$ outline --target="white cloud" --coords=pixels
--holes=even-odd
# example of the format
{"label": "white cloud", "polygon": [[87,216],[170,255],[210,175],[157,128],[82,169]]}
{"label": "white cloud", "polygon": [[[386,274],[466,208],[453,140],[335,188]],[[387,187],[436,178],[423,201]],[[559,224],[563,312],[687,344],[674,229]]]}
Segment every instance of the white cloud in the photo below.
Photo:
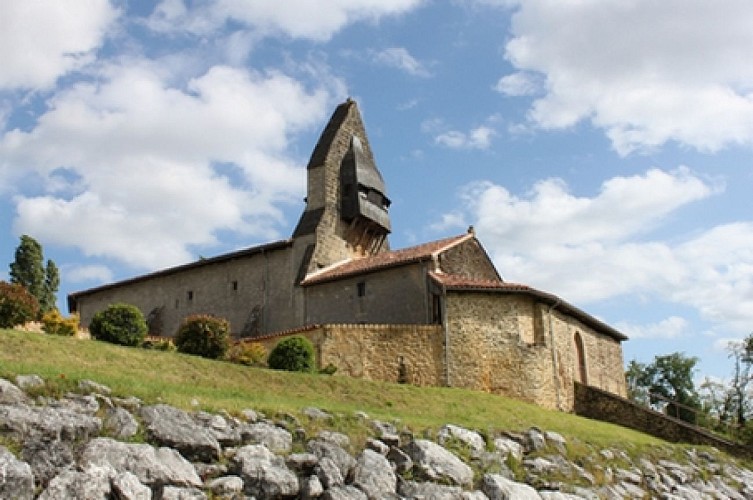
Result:
{"label": "white cloud", "polygon": [[498,92],[511,96],[527,96],[535,94],[540,91],[541,85],[533,74],[523,72],[518,72],[502,77],[497,83],[494,88]]}
{"label": "white cloud", "polygon": [[414,58],[405,48],[399,47],[390,47],[374,54],[374,59],[378,62],[387,66],[399,69],[413,76],[426,77],[432,76],[424,64]]}
{"label": "white cloud", "polygon": [[95,50],[102,44],[106,31],[119,14],[107,0],[94,0],[70,2],[42,2],[19,0],[10,0],[3,3],[0,23],[0,89],[43,89],[51,87],[59,77],[91,61]]}
{"label": "white cloud", "polygon": [[[685,167],[671,172],[653,169],[640,176],[616,177],[604,182],[599,193],[592,197],[578,197],[569,192],[563,180],[553,179],[542,180],[523,196],[516,196],[501,186],[488,182],[474,183],[463,188],[464,213],[451,212],[444,220],[466,220],[473,224],[505,280],[526,283],[558,294],[575,303],[592,303],[618,296],[634,295],[692,307],[703,318],[738,332],[748,332],[753,321],[753,222],[728,223],[687,235],[663,236],[670,239],[651,239],[658,229],[666,230],[668,221],[681,207],[713,195],[719,188],[701,180]],[[650,326],[641,330],[647,335],[657,331]],[[660,327],[681,326],[677,320]]]}
{"label": "white cloud", "polygon": [[48,108],[30,131],[10,130],[0,141],[0,175],[11,180],[6,186],[23,185],[23,180],[37,175],[47,180],[47,193],[32,195],[15,192],[16,232],[30,233],[53,244],[79,247],[86,255],[111,257],[139,268],[158,268],[192,259],[191,247],[215,245],[217,231],[224,230],[266,239],[277,236],[277,226],[283,221],[278,204],[300,199],[304,190],[304,171],[286,155],[290,135],[321,123],[330,104],[330,94],[320,87],[309,91],[294,79],[277,72],[260,73],[218,66],[189,81],[183,89],[169,85],[158,64],[143,60],[130,60],[103,68],[96,83],[79,83],[58,93],[48,103]]}
{"label": "white cloud", "polygon": [[467,132],[468,133],[454,130],[441,133],[435,137],[435,143],[453,149],[488,149],[491,144],[492,137],[496,134],[495,130],[487,126],[479,126]]}
{"label": "white cloud", "polygon": [[181,0],[163,0],[155,10],[149,21],[150,28],[160,31],[185,31],[204,35],[216,30],[230,20],[243,24],[257,32],[262,36],[280,34],[318,41],[326,41],[346,25],[362,21],[377,21],[385,16],[402,14],[418,6],[423,0],[332,0],[325,2],[312,2],[308,0],[288,0],[282,9],[279,2],[275,0],[213,0],[200,8],[188,9]]}
{"label": "white cloud", "polygon": [[632,339],[645,338],[654,339],[658,338],[675,339],[693,332],[688,332],[690,324],[686,319],[676,316],[671,316],[656,323],[641,325],[626,323],[617,323],[615,327]]}
{"label": "white cloud", "polygon": [[[520,72],[540,74],[545,82],[545,95],[534,100],[528,117],[540,128],[565,128],[587,119],[605,131],[620,154],[659,146],[669,141],[676,141],[704,151],[715,151],[732,144],[753,144],[753,29],[753,4],[745,0],[710,2],[703,0],[635,0],[619,2],[553,2],[546,0],[519,1],[512,25],[513,36],[506,46],[506,57]],[[515,95],[526,89],[517,72],[500,80],[501,90]]]}
{"label": "white cloud", "polygon": [[63,277],[66,282],[75,283],[84,283],[88,282],[101,283],[108,283],[113,281],[113,273],[107,266],[101,265],[77,265],[73,266],[67,266],[62,269]]}

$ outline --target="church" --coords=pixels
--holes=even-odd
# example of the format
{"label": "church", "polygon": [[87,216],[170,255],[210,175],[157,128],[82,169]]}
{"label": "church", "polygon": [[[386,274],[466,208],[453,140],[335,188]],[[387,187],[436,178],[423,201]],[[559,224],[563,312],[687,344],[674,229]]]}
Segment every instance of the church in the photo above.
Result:
{"label": "church", "polygon": [[304,335],[314,342],[319,366],[335,365],[337,374],[418,385],[460,387],[505,395],[554,409],[573,411],[575,381],[621,396],[626,394],[621,343],[628,338],[624,334],[551,293],[503,280],[471,227],[467,233],[398,250],[389,249],[390,203],[385,182],[375,162],[357,104],[349,99],[336,108],[315,146],[307,166],[307,195],[305,208],[290,238],[240,250],[68,295],[69,311],[78,313],[85,328],[97,312],[116,302],[136,305],[147,319],[150,335],[173,336],[184,318],[194,314],[210,314],[227,319],[236,338],[261,343],[269,349],[288,335]]}

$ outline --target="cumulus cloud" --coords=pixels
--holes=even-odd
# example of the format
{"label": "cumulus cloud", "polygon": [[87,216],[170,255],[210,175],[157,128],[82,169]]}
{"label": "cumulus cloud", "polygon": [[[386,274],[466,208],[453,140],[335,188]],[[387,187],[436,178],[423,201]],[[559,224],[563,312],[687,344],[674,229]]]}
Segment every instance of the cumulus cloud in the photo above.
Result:
{"label": "cumulus cloud", "polygon": [[308,0],[291,0],[286,2],[284,8],[280,8],[280,3],[274,0],[214,0],[199,8],[188,9],[182,0],[163,0],[156,8],[149,21],[149,25],[152,29],[160,31],[185,31],[204,35],[221,28],[228,20],[240,23],[264,36],[270,34],[284,34],[292,37],[308,39],[316,41],[326,41],[338,31],[348,24],[361,21],[377,21],[385,16],[396,15],[407,12],[420,4],[423,0],[332,0],[325,2],[312,2]]}
{"label": "cumulus cloud", "polygon": [[656,2],[649,0],[633,0],[625,2],[553,2],[546,0],[518,2],[512,24],[513,35],[506,46],[506,57],[518,72],[503,76],[497,86],[498,90],[509,95],[529,95],[530,74],[538,74],[544,82],[544,94],[534,100],[529,111],[530,122],[543,129],[564,128],[585,120],[604,130],[620,154],[657,147],[671,140],[705,151],[716,151],[730,144],[753,144],[753,29],[753,4],[744,0],[718,2],[675,0]]}
{"label": "cumulus cloud", "polygon": [[14,192],[16,231],[32,234],[47,242],[80,248],[86,255],[110,257],[138,268],[156,268],[190,260],[193,248],[216,244],[216,232],[224,230],[266,239],[277,236],[277,227],[283,220],[278,204],[301,198],[304,188],[304,172],[286,154],[291,134],[322,122],[330,103],[329,93],[322,88],[306,89],[297,81],[279,72],[259,72],[216,66],[189,81],[183,89],[170,84],[157,63],[145,60],[130,60],[104,66],[96,81],[79,83],[55,94],[32,130],[11,130],[0,140],[0,175],[13,181],[5,186],[23,185],[27,178],[44,178],[47,192],[32,194]]}
{"label": "cumulus cloud", "polygon": [[414,76],[426,77],[432,76],[428,70],[425,65],[416,59],[409,53],[407,49],[400,47],[390,47],[374,54],[375,61],[390,67],[394,67]]}
{"label": "cumulus cloud", "polygon": [[491,141],[496,132],[493,128],[486,126],[479,126],[467,132],[453,130],[441,133],[435,137],[435,143],[453,149],[487,149],[491,146]]}
{"label": "cumulus cloud", "polygon": [[95,50],[101,46],[107,29],[117,19],[118,11],[111,6],[108,0],[92,0],[72,2],[32,2],[20,0],[4,2],[0,21],[0,89],[45,89],[51,87],[59,77],[91,61]]}
{"label": "cumulus cloud", "polygon": [[75,265],[73,266],[67,266],[62,269],[63,277],[66,282],[75,283],[95,282],[96,283],[107,283],[113,281],[113,273],[107,266],[101,265]]}
{"label": "cumulus cloud", "polygon": [[[489,182],[472,183],[462,190],[464,211],[460,214],[455,211],[447,215],[440,224],[455,220],[473,223],[505,280],[523,282],[556,293],[576,303],[592,303],[629,294],[690,306],[706,319],[739,332],[748,331],[753,323],[753,222],[728,223],[690,234],[652,239],[651,235],[666,228],[668,220],[684,206],[714,196],[721,188],[696,176],[685,167],[672,171],[653,169],[642,175],[612,178],[603,183],[600,192],[591,197],[573,195],[561,179],[549,179],[538,182],[528,193],[518,196],[499,185]],[[655,335],[661,327],[667,332],[680,330],[683,321],[674,320],[653,326],[625,328],[640,336]]]}
{"label": "cumulus cloud", "polygon": [[671,339],[675,339],[688,334],[690,323],[684,318],[676,316],[672,316],[655,323],[641,325],[629,323],[617,323],[615,326],[618,330],[624,333],[631,339],[645,338],[654,339],[658,338]]}

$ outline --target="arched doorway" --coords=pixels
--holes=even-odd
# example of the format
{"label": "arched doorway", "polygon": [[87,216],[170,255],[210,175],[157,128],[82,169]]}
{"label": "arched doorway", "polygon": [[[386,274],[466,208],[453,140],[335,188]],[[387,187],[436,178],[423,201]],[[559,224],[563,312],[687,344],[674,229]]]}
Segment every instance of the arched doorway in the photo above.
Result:
{"label": "arched doorway", "polygon": [[580,332],[576,332],[574,339],[576,355],[576,374],[580,383],[588,385],[585,351],[583,341]]}

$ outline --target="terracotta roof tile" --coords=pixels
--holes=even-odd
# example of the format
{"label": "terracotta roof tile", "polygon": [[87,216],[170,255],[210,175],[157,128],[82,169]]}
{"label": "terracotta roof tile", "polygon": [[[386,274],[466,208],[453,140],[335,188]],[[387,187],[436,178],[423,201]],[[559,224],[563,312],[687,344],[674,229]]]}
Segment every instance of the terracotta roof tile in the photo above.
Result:
{"label": "terracotta roof tile", "polygon": [[333,265],[311,274],[305,278],[301,284],[305,286],[334,280],[350,276],[368,273],[383,269],[431,259],[433,255],[473,237],[471,233],[461,235],[431,242],[420,245],[399,250],[380,253],[372,256],[348,260]]}

